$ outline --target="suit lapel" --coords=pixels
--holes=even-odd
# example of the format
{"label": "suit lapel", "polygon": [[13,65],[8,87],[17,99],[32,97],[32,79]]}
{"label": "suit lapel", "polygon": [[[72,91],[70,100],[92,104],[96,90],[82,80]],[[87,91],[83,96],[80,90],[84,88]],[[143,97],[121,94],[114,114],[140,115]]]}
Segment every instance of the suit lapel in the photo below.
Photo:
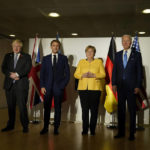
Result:
{"label": "suit lapel", "polygon": [[119,56],[120,60],[119,62],[121,62],[122,69],[123,67],[124,69],[123,62],[123,49],[120,54],[120,58]]}
{"label": "suit lapel", "polygon": [[11,53],[10,56],[10,63],[9,61],[10,65],[10,68],[13,69],[14,69],[14,53]]}
{"label": "suit lapel", "polygon": [[50,53],[49,58],[47,61],[48,66],[49,65],[51,71],[53,66],[52,65],[52,53],[51,55]]}
{"label": "suit lapel", "polygon": [[52,54],[50,54],[50,65],[52,68]]}
{"label": "suit lapel", "polygon": [[125,70],[127,68],[130,63],[131,59],[134,55],[134,54],[132,50],[128,60]]}
{"label": "suit lapel", "polygon": [[16,67],[15,70],[19,65],[22,60],[23,60],[24,54],[22,53],[20,53],[20,55],[17,61]]}
{"label": "suit lapel", "polygon": [[58,54],[58,60],[56,66],[56,67],[59,66],[59,65],[61,61],[61,56],[62,55]]}

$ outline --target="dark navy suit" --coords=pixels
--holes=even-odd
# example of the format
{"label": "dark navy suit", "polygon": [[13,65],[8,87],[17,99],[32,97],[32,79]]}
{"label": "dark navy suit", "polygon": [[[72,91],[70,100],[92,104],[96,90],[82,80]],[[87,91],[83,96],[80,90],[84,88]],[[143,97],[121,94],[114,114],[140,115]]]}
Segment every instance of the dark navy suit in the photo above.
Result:
{"label": "dark navy suit", "polygon": [[55,71],[54,73],[52,62],[52,55],[48,55],[44,57],[43,58],[41,70],[40,75],[40,84],[41,88],[46,88],[46,93],[44,97],[44,127],[47,128],[48,128],[50,115],[50,111],[52,102],[53,95],[54,97],[55,114],[55,118],[54,123],[55,128],[58,128],[60,124],[61,116],[61,105],[64,89],[67,84],[69,81],[70,75],[70,71],[68,63],[68,60],[66,56],[59,54],[58,53],[58,58]]}
{"label": "dark navy suit", "polygon": [[136,95],[134,94],[134,90],[135,88],[139,88],[141,87],[142,79],[142,63],[141,54],[138,52],[132,50],[125,69],[124,70],[123,61],[123,50],[121,51],[116,53],[115,59],[112,76],[112,85],[116,85],[117,86],[118,98],[118,122],[119,134],[125,134],[125,123],[126,105],[126,99],[127,101],[129,111],[130,119],[130,135],[132,135],[135,133],[136,119]]}

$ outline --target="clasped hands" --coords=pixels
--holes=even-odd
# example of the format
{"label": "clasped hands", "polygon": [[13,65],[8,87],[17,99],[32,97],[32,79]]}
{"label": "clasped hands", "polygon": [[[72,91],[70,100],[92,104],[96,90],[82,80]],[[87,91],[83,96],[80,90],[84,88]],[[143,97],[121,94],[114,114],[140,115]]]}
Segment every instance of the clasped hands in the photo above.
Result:
{"label": "clasped hands", "polygon": [[19,80],[19,77],[18,77],[16,72],[10,72],[10,76],[9,77],[14,80]]}
{"label": "clasped hands", "polygon": [[82,78],[96,78],[96,75],[94,73],[88,72],[83,74],[82,73]]}

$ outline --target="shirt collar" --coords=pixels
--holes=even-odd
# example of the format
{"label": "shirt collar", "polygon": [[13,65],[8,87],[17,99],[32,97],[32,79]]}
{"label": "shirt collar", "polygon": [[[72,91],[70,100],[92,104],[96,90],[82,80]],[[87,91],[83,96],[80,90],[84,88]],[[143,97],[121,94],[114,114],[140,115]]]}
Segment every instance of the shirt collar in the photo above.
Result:
{"label": "shirt collar", "polygon": [[54,55],[56,55],[57,58],[58,54],[59,53],[53,54],[55,53],[52,53],[52,57]]}
{"label": "shirt collar", "polygon": [[128,52],[126,53],[131,53],[131,48],[127,49],[129,50],[123,50],[124,54],[125,52],[126,51]]}
{"label": "shirt collar", "polygon": [[17,54],[17,57],[19,57],[21,53],[16,53],[14,53],[14,56]]}

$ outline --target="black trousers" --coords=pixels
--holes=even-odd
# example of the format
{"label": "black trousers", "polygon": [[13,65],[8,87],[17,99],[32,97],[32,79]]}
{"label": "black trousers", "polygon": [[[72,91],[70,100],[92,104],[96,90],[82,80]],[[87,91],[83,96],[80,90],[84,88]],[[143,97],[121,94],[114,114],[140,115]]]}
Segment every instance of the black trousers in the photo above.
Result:
{"label": "black trousers", "polygon": [[10,90],[6,90],[5,92],[7,101],[8,109],[8,113],[9,119],[7,125],[8,126],[14,128],[16,115],[16,104],[18,105],[20,114],[20,120],[23,127],[24,128],[28,128],[28,123],[29,123],[27,111],[27,108],[26,103],[27,105],[28,90],[24,90],[16,88],[16,84],[13,84]]}
{"label": "black trousers", "polygon": [[[88,132],[89,126],[90,128],[90,130],[93,134],[95,131],[95,130],[97,122],[98,111],[100,99],[100,96],[101,92],[99,91],[93,91],[85,90],[81,91],[80,89],[79,93],[81,104],[82,112],[83,128],[83,132]],[[91,113],[90,122],[89,121],[89,109]]]}
{"label": "black trousers", "polygon": [[50,93],[45,95],[44,100],[44,128],[48,128],[50,117],[51,108],[53,96],[54,98],[54,107],[55,111],[54,120],[54,125],[55,129],[58,129],[60,125],[61,117],[61,106],[63,95],[64,90],[62,90],[58,92],[58,90],[54,90],[53,88]]}
{"label": "black trousers", "polygon": [[121,89],[118,89],[118,132],[121,134],[125,134],[125,128],[126,112],[126,101],[127,99],[128,111],[129,109],[130,125],[130,135],[133,135],[135,133],[136,123],[136,95],[134,93],[134,89],[130,90],[128,85],[126,85],[125,80],[124,82]]}

